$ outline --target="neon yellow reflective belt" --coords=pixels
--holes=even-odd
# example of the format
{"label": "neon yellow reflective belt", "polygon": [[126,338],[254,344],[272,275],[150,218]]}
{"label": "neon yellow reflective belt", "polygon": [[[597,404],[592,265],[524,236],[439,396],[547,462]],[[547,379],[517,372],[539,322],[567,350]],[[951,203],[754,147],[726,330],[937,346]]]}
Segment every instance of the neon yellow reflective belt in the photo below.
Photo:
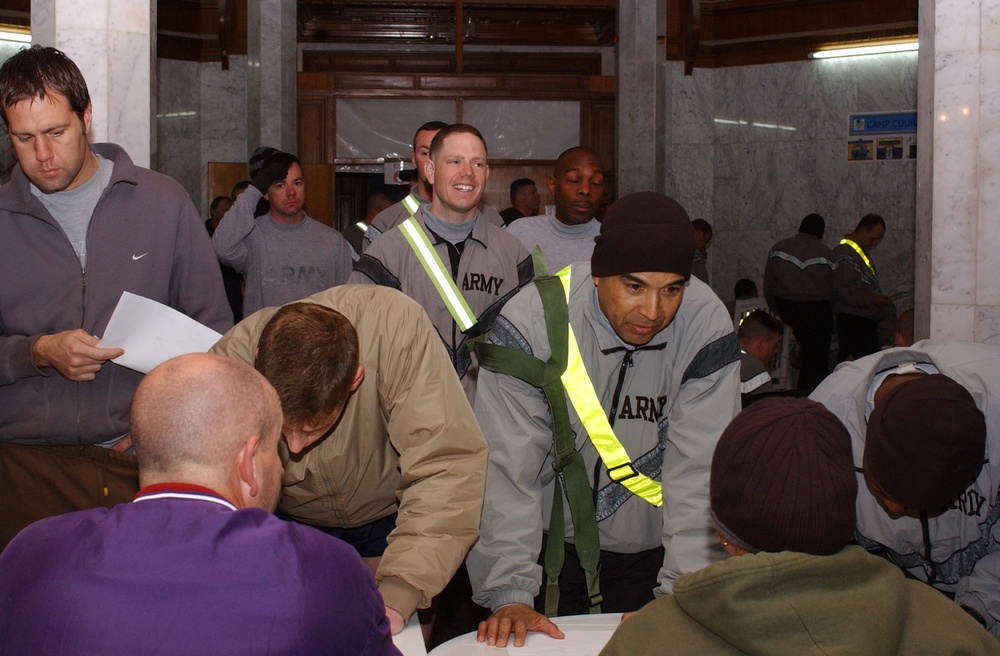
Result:
{"label": "neon yellow reflective belt", "polygon": [[418,209],[419,210],[420,202],[415,195],[411,193],[411,194],[404,198],[402,202],[404,206],[407,210],[411,218],[414,218]]}
{"label": "neon yellow reflective belt", "polygon": [[[568,335],[567,367],[560,377],[568,396],[591,440],[608,470],[608,477],[624,486],[631,492],[654,506],[662,506],[662,486],[634,468],[627,452],[615,435],[586,370],[572,326],[567,323]],[[570,291],[571,267],[567,266],[557,274],[563,286],[568,304]]]}
{"label": "neon yellow reflective belt", "polygon": [[437,291],[456,324],[464,332],[476,324],[477,319],[458,289],[454,281],[449,274],[426,234],[416,219],[412,217],[400,224],[400,229]]}
{"label": "neon yellow reflective belt", "polygon": [[847,245],[856,251],[872,274],[873,276],[877,276],[875,269],[861,247],[855,242],[847,238],[843,238],[839,243],[842,245]]}

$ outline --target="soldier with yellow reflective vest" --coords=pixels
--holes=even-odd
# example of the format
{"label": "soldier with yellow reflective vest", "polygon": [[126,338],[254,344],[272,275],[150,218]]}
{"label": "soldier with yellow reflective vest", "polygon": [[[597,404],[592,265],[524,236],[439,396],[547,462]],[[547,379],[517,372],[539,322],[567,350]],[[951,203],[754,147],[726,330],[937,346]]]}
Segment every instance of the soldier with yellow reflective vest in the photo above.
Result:
{"label": "soldier with yellow reflective vest", "polygon": [[515,646],[520,646],[528,629],[561,638],[563,634],[547,616],[636,610],[659,594],[668,594],[677,575],[702,568],[717,557],[708,509],[708,482],[712,451],[723,429],[739,409],[739,348],[727,310],[708,286],[690,277],[695,246],[688,215],[676,201],[655,192],[640,192],[619,199],[607,213],[590,263],[576,263],[552,277],[539,278],[507,303],[478,352],[482,366],[475,412],[491,449],[480,539],[467,560],[476,602],[495,611],[479,628],[479,640],[504,647],[513,632]]}
{"label": "soldier with yellow reflective vest", "polygon": [[866,214],[860,221],[854,231],[843,238],[833,252],[835,270],[834,277],[834,306],[838,337],[838,361],[853,360],[878,351],[880,347],[878,338],[877,317],[880,309],[890,303],[890,299],[880,291],[876,268],[869,255],[885,234],[886,226],[883,218],[877,214]]}
{"label": "soldier with yellow reflective vest", "polygon": [[424,162],[424,173],[432,185],[432,202],[418,205],[413,200],[413,216],[377,238],[356,263],[349,282],[373,283],[396,288],[415,300],[424,308],[439,334],[470,401],[474,402],[477,367],[470,346],[476,338],[486,333],[505,302],[534,276],[529,252],[518,240],[496,225],[486,221],[477,208],[489,174],[486,143],[477,129],[463,123],[442,128],[431,142],[428,160]]}

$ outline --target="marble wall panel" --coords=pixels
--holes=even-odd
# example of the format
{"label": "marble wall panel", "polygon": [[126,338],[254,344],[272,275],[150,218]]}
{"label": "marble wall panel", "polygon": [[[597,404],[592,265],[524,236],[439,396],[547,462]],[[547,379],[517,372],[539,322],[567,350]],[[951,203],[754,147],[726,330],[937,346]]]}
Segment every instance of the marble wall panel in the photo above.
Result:
{"label": "marble wall panel", "polygon": [[198,154],[200,146],[200,140],[196,137],[171,137],[158,143],[158,160],[164,163],[159,169],[160,172],[174,179],[184,187],[198,211],[203,217],[207,218],[206,205],[203,201],[205,175]]}
{"label": "marble wall panel", "polygon": [[933,339],[974,341],[976,321],[976,307],[972,305],[932,304],[930,308],[930,333],[929,337]]}
{"label": "marble wall panel", "polygon": [[671,165],[671,174],[664,189],[665,194],[674,198],[685,208],[692,219],[703,218],[711,222],[717,214],[713,207],[713,161],[701,155],[706,146],[695,144],[673,144],[668,148],[667,155],[668,165]]}
{"label": "marble wall panel", "polygon": [[[134,162],[139,166],[150,167],[152,163],[152,147],[155,129],[153,113],[154,101],[152,95],[151,82],[154,77],[151,60],[152,52],[149,33],[114,31],[107,31],[107,46],[106,53],[108,120],[110,138],[127,151]],[[149,8],[148,3],[136,3],[144,6],[148,14]]]}
{"label": "marble wall panel", "polygon": [[108,32],[101,30],[80,28],[67,31],[58,31],[52,35],[53,41],[38,39],[37,42],[43,45],[56,47],[66,53],[77,65],[86,80],[92,103],[92,121],[90,136],[91,142],[101,142],[116,141],[109,118],[110,112],[109,103],[108,61],[104,54],[108,49]]}
{"label": "marble wall panel", "polygon": [[200,159],[196,156],[199,151],[200,129],[200,110],[199,67],[198,63],[159,59],[157,63],[157,109],[156,133],[157,143],[156,170],[177,180],[188,192],[196,206],[200,208],[202,182],[199,170]]}
{"label": "marble wall panel", "polygon": [[716,125],[715,120],[714,96],[711,92],[716,71],[709,69],[700,69],[688,76],[683,75],[683,67],[679,65],[667,65],[667,81],[669,107],[668,118],[669,126],[668,137],[673,144],[712,144],[715,140]]}
{"label": "marble wall panel", "polygon": [[849,112],[867,112],[913,110],[916,106],[915,80],[916,74],[916,53],[902,53],[868,57],[858,57],[850,58],[854,65],[858,89],[855,105],[848,108]]}
{"label": "marble wall panel", "polygon": [[978,305],[976,309],[975,326],[975,341],[977,342],[996,345],[1000,345],[1000,306],[994,305]]}
{"label": "marble wall panel", "polygon": [[934,182],[931,258],[932,272],[932,303],[975,304],[976,256],[976,237],[978,225],[978,153],[980,133],[978,122],[979,96],[979,54],[950,52],[938,55],[935,76]]}
{"label": "marble wall panel", "polygon": [[[131,0],[107,0],[106,4],[107,8],[106,20],[108,29],[117,32],[135,33],[147,36],[151,33],[153,22],[153,17],[148,3]],[[94,0],[87,3],[79,3],[79,6],[86,7],[93,11]]]}
{"label": "marble wall panel", "polygon": [[200,63],[161,59],[157,63],[157,137],[160,142],[172,138],[198,138],[200,134],[201,116]]}
{"label": "marble wall panel", "polygon": [[[885,57],[803,62],[694,72],[706,81],[674,81],[673,109],[668,183],[689,206],[712,211],[705,217],[717,230],[709,260],[715,290],[726,298],[739,277],[761,278],[767,250],[774,242],[795,232],[802,217],[815,210],[827,219],[826,243],[832,247],[869,210],[885,214],[897,238],[888,239],[879,247],[883,276],[894,293],[910,293],[913,288],[915,162],[847,162],[848,114],[863,111],[898,111],[916,108],[916,57],[911,54]],[[714,142],[684,149],[682,141],[696,133],[697,114],[711,109],[714,126]],[[684,195],[692,189],[712,196],[709,202]],[[711,173],[711,190],[693,177]],[[719,123],[718,118],[740,121],[744,124]]]}
{"label": "marble wall panel", "polygon": [[934,30],[935,34],[935,48],[938,53],[945,52],[978,51],[979,47],[981,8],[982,0],[934,0],[933,4],[936,17]]}
{"label": "marble wall panel", "polygon": [[982,52],[979,123],[980,133],[978,159],[978,228],[976,237],[977,259],[976,296],[977,304],[984,305],[1000,306],[1000,263],[997,256],[1000,251],[1000,221],[996,220],[997,210],[1000,206],[1000,81],[993,72],[1000,69],[1000,50]]}
{"label": "marble wall panel", "polygon": [[199,211],[207,207],[207,163],[211,161],[245,161],[247,157],[246,57],[231,57],[229,70],[222,70],[220,63],[197,63],[160,59],[157,63],[158,120],[157,125],[158,152],[157,157],[158,170],[176,179],[185,187]]}
{"label": "marble wall panel", "polygon": [[[706,190],[709,200],[703,205],[711,210],[710,216],[703,217],[711,223],[716,231],[738,231],[740,220],[740,171],[742,164],[741,158],[744,146],[737,143],[720,143],[714,149],[701,147],[688,153],[692,159],[712,161],[712,169],[711,188]],[[678,166],[690,166],[687,162],[679,162]]]}
{"label": "marble wall panel", "polygon": [[1000,50],[1000,0],[981,0],[980,5],[980,49],[983,51],[991,51]]}
{"label": "marble wall panel", "polygon": [[782,140],[785,135],[781,131],[768,126],[778,125],[778,109],[779,101],[783,101],[782,96],[785,78],[788,74],[787,68],[781,64],[772,67],[751,66],[725,70],[737,78],[736,95],[738,117],[748,123],[741,132],[743,142],[761,142]]}
{"label": "marble wall panel", "polygon": [[818,83],[819,67],[790,64],[781,64],[775,71],[778,82],[778,89],[776,112],[772,121],[777,127],[772,129],[776,141],[803,141],[814,140],[823,134],[823,122],[815,118],[820,115],[831,105],[831,99],[822,96],[823,89]]}
{"label": "marble wall panel", "polygon": [[[245,142],[247,138],[247,65],[246,56],[230,57],[230,68],[224,71],[219,63],[206,63],[200,65],[200,102],[202,138],[207,140],[240,139]],[[238,159],[246,159],[246,153]],[[255,143],[250,152],[259,145]]]}
{"label": "marble wall panel", "polygon": [[775,242],[788,235],[779,234],[771,230],[745,230],[741,231],[716,231],[708,253],[708,263],[712,271],[712,286],[718,296],[724,301],[733,299],[733,287],[739,278],[749,278],[757,284],[758,290],[762,290],[764,268],[768,252]]}
{"label": "marble wall panel", "polygon": [[[713,108],[712,116],[715,123],[715,144],[741,143],[744,139],[744,124],[748,122],[742,97],[743,86],[740,78],[733,69],[724,68],[712,70],[711,85],[704,91],[711,97],[706,102],[710,103]],[[702,71],[695,71],[696,76]]]}

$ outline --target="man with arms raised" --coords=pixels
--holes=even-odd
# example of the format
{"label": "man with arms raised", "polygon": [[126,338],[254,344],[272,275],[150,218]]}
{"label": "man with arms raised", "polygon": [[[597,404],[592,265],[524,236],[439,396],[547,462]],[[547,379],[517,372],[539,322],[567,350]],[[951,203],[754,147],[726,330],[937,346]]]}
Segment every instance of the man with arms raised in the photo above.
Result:
{"label": "man with arms raised", "polygon": [[272,514],[280,492],[282,468],[278,454],[282,413],[276,393],[263,377],[248,366],[215,355],[193,354],[174,358],[154,369],[138,386],[131,409],[132,435],[139,458],[141,490],[133,503],[45,519],[22,532],[0,559],[0,649],[5,654],[73,653],[78,654],[173,653],[252,654],[299,653],[396,655],[379,593],[368,570],[348,546],[313,529],[277,519]]}
{"label": "man with arms raised", "polygon": [[25,525],[49,515],[130,501],[138,488],[135,459],[128,449],[128,407],[142,374],[107,361],[123,354],[123,350],[96,346],[124,290],[169,305],[221,333],[233,325],[219,269],[201,218],[184,190],[173,180],[135,165],[117,144],[87,144],[92,114],[88,87],[78,67],[58,49],[33,46],[10,57],[0,69],[0,106],[18,162],[9,183],[0,188],[0,316],[0,550]]}
{"label": "man with arms raised", "polygon": [[[714,533],[708,512],[708,482],[712,451],[723,429],[739,409],[739,352],[732,322],[721,302],[707,285],[690,277],[695,246],[688,215],[676,201],[655,192],[640,192],[619,199],[606,214],[590,263],[579,263],[525,288],[504,307],[480,353],[483,366],[475,412],[491,449],[480,539],[467,559],[476,602],[495,611],[479,628],[479,640],[503,647],[514,632],[514,646],[521,646],[528,629],[563,637],[548,616],[636,610],[659,594],[669,594],[677,575],[704,567],[714,558]],[[546,585],[542,591],[543,568],[539,565],[544,541]]]}
{"label": "man with arms raised", "polygon": [[[294,155],[276,152],[267,156],[261,169],[254,174],[252,186],[239,196],[216,230],[212,238],[219,260],[245,276],[244,317],[262,308],[281,305],[345,282],[350,273],[353,260],[351,247],[339,232],[311,218],[305,213],[306,189],[301,164]],[[255,219],[254,211],[261,197],[268,202],[269,212]]]}
{"label": "man with arms raised", "polygon": [[432,186],[433,201],[420,206],[415,216],[379,237],[356,263],[351,282],[380,284],[398,289],[415,300],[426,310],[442,341],[471,402],[474,398],[477,371],[470,345],[471,340],[486,333],[505,302],[533,276],[530,254],[519,241],[483,218],[477,207],[489,175],[486,144],[476,127],[456,123],[439,131],[431,142],[430,157],[424,164],[424,174]]}
{"label": "man with arms raised", "polygon": [[601,224],[595,218],[596,206],[604,191],[604,173],[603,166],[596,152],[586,147],[574,147],[562,153],[556,163],[553,177],[549,177],[548,186],[555,199],[555,214],[529,217],[519,220],[508,228],[508,232],[516,237],[531,251],[537,246],[541,249],[550,273],[557,272],[567,265],[579,261],[589,261],[594,248],[594,239],[600,231]]}

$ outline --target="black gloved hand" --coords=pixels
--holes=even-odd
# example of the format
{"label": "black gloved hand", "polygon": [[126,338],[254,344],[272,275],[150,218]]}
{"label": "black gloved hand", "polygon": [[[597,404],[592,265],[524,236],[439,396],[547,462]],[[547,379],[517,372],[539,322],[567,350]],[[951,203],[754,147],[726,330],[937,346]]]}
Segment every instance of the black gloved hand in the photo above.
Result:
{"label": "black gloved hand", "polygon": [[283,163],[276,163],[262,168],[255,174],[252,180],[252,185],[263,194],[267,194],[270,186],[276,182],[285,178],[287,174],[288,166]]}

